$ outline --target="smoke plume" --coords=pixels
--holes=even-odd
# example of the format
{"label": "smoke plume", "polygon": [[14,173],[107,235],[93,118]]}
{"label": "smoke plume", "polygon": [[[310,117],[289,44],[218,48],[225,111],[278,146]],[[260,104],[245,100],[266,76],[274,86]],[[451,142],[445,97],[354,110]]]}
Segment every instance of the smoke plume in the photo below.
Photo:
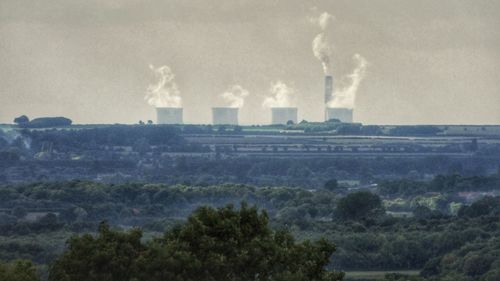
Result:
{"label": "smoke plume", "polygon": [[264,107],[291,107],[293,103],[293,98],[295,90],[287,85],[281,81],[271,82],[270,90],[271,96],[265,98],[263,104]]}
{"label": "smoke plume", "polygon": [[353,108],[355,103],[356,94],[360,84],[364,78],[366,73],[366,69],[368,64],[367,60],[359,54],[355,54],[353,57],[356,63],[356,67],[351,74],[341,80],[341,84],[344,84],[341,88],[336,88],[331,100],[328,104],[328,107],[332,107]]}
{"label": "smoke plume", "polygon": [[225,92],[220,95],[222,97],[229,107],[235,108],[239,108],[243,107],[245,100],[246,97],[249,96],[249,91],[243,88],[242,86],[238,85],[231,85]]}
{"label": "smoke plume", "polygon": [[11,145],[17,142],[18,143],[22,144],[22,147],[23,145],[25,149],[30,149],[31,145],[31,139],[22,135],[22,134],[17,131],[12,129],[8,129],[0,128],[0,138],[4,141],[9,145]]}
{"label": "smoke plume", "polygon": [[322,63],[324,73],[329,75],[330,71],[330,59],[332,48],[330,43],[327,37],[325,32],[327,29],[330,23],[333,19],[333,16],[326,12],[324,12],[317,18],[311,19],[312,22],[316,24],[320,27],[321,31],[314,39],[312,43],[312,47],[314,56]]}
{"label": "smoke plume", "polygon": [[148,86],[146,95],[145,99],[151,106],[160,107],[181,107],[182,103],[182,98],[180,97],[180,93],[174,79],[176,77],[168,66],[163,66],[156,68],[152,65],[149,66],[154,73],[157,80],[157,83]]}

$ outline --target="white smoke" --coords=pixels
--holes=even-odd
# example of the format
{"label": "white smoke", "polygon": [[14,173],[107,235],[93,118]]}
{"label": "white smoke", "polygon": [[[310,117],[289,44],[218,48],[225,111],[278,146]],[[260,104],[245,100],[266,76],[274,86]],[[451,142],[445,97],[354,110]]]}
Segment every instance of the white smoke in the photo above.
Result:
{"label": "white smoke", "polygon": [[17,131],[12,129],[6,129],[0,128],[0,138],[4,140],[10,145],[17,141],[23,142],[22,143],[26,149],[30,149],[31,145],[31,139],[29,138],[24,136]]}
{"label": "white smoke", "polygon": [[325,12],[321,14],[318,19],[318,23],[320,27],[322,30],[326,30],[328,26],[333,19],[333,16],[327,12]]}
{"label": "white smoke", "polygon": [[295,90],[287,85],[281,81],[271,82],[270,92],[271,96],[265,98],[263,104],[264,107],[270,107],[268,108],[277,107],[289,107],[293,106],[293,102]]}
{"label": "white smoke", "polygon": [[168,66],[163,66],[156,68],[152,65],[149,65],[150,68],[154,73],[157,80],[157,83],[148,86],[146,95],[145,99],[151,106],[158,107],[182,107],[182,98],[180,97],[180,93],[174,79],[176,77]]}
{"label": "white smoke", "polygon": [[222,97],[229,107],[235,108],[239,108],[243,107],[245,100],[246,97],[249,96],[249,91],[243,88],[242,86],[238,85],[231,85],[225,92],[220,95]]}
{"label": "white smoke", "polygon": [[[348,84],[338,88],[336,88],[331,100],[328,104],[328,107],[354,108],[356,94],[360,84],[364,78],[366,73],[366,69],[368,65],[367,60],[359,54],[355,54],[353,57],[356,63],[356,67],[353,72],[343,79],[342,79],[341,83]],[[347,83],[343,82],[347,80]]]}
{"label": "white smoke", "polygon": [[331,44],[329,41],[325,32],[327,29],[330,23],[333,19],[333,16],[326,12],[324,12],[317,18],[312,18],[311,21],[316,24],[320,27],[321,31],[314,39],[312,43],[312,47],[314,56],[322,63],[324,73],[329,75],[330,71],[330,58],[332,50]]}

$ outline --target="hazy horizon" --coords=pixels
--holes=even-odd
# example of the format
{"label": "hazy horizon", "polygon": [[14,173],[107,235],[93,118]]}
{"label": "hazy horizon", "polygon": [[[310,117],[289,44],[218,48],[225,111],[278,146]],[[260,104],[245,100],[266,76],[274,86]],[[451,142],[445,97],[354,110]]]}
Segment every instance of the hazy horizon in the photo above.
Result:
{"label": "hazy horizon", "polygon": [[185,123],[211,123],[211,107],[223,105],[220,95],[236,84],[249,91],[239,115],[241,124],[268,124],[271,112],[261,105],[268,95],[272,82],[281,81],[293,89],[296,95],[295,102],[299,109],[299,120],[320,121],[323,117],[324,74],[320,62],[313,56],[312,41],[321,30],[310,20],[326,11],[335,18],[324,32],[333,44],[331,70],[337,86],[356,68],[355,54],[360,54],[367,62],[366,72],[357,92],[354,117],[356,122],[368,124],[500,124],[500,29],[500,2],[491,0],[473,1],[460,0],[424,1],[370,0],[346,1],[311,1],[307,3],[295,0],[261,1],[171,1],[149,0],[76,1],[50,0],[41,2],[5,0],[0,3],[0,84],[0,123],[11,123],[13,118],[26,113],[30,118],[46,116],[65,116],[77,123],[136,123],[140,120],[155,120],[155,109],[144,100],[149,85],[155,83],[155,77],[149,66],[169,66],[174,75],[184,109]]}

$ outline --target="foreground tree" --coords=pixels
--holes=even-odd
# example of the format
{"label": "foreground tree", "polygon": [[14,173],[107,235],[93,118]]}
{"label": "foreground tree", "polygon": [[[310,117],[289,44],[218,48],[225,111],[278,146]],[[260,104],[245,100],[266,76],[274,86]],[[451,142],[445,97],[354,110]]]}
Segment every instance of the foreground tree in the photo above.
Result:
{"label": "foreground tree", "polygon": [[58,281],[89,280],[102,281],[107,280],[111,281],[116,280],[122,280],[126,281],[133,280],[137,273],[136,263],[146,248],[141,243],[142,232],[136,229],[126,233],[112,231],[105,222],[100,224],[97,238],[89,234],[78,237],[72,237],[68,242],[68,248],[64,254],[51,266],[49,274],[49,280]]}
{"label": "foreground tree", "polygon": [[297,243],[288,231],[274,231],[269,228],[267,215],[264,211],[259,213],[255,207],[249,208],[244,203],[238,211],[232,206],[217,209],[206,207],[199,208],[188,219],[186,223],[166,232],[164,236],[145,244],[140,243],[141,233],[135,230],[125,234],[112,231],[105,224],[101,225],[98,236],[94,237],[87,235],[72,238],[69,242],[68,249],[61,258],[54,263],[50,270],[49,280],[85,281],[102,280],[116,281],[129,280],[169,280],[226,281],[267,280],[326,281],[343,280],[343,273],[328,271],[324,268],[330,263],[330,257],[335,250],[335,246],[325,240]]}

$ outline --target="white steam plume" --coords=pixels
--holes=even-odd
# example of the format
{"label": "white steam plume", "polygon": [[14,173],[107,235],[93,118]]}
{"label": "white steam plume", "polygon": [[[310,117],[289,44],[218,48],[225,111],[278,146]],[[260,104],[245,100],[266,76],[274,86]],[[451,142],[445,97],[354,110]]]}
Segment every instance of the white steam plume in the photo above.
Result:
{"label": "white steam plume", "polygon": [[354,54],[353,58],[356,62],[356,67],[353,72],[343,79],[342,81],[348,80],[347,84],[340,88],[336,88],[331,100],[328,104],[328,108],[329,107],[353,108],[355,103],[356,94],[360,84],[364,78],[366,73],[366,69],[368,65],[367,59],[358,54]]}
{"label": "white steam plume", "polygon": [[18,141],[22,142],[22,143],[26,149],[30,149],[31,145],[31,139],[27,137],[24,136],[17,131],[12,129],[6,129],[0,128],[0,139],[2,139],[10,145],[11,145],[15,142],[19,142]]}
{"label": "white steam plume", "polygon": [[263,104],[264,107],[270,107],[268,108],[277,107],[292,107],[295,91],[295,90],[287,85],[281,81],[271,82],[270,92],[271,96],[265,98]]}
{"label": "white steam plume", "polygon": [[156,84],[152,84],[148,86],[146,95],[145,99],[151,106],[158,107],[181,107],[182,103],[182,98],[180,97],[180,93],[174,79],[176,77],[168,66],[163,66],[156,68],[152,65],[149,65],[150,69],[154,72],[157,82]]}
{"label": "white steam plume", "polygon": [[312,47],[314,56],[322,63],[324,73],[329,75],[330,71],[330,59],[332,48],[330,43],[327,37],[325,32],[333,18],[333,16],[326,12],[324,12],[317,18],[310,19],[314,23],[320,27],[321,31],[314,39],[312,43]]}
{"label": "white steam plume", "polygon": [[249,96],[249,91],[243,88],[242,86],[238,85],[231,85],[225,92],[220,95],[222,97],[229,107],[234,108],[239,108],[243,107],[245,100],[246,97]]}

